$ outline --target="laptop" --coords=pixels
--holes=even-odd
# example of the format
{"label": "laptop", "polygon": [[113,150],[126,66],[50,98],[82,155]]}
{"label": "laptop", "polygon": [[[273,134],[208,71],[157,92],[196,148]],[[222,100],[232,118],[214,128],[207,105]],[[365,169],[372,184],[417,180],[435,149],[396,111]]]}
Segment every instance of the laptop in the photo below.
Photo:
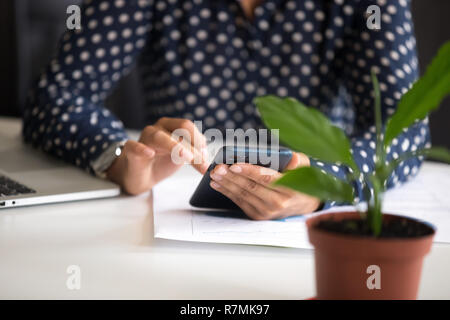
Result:
{"label": "laptop", "polygon": [[0,209],[70,201],[113,197],[120,194],[120,188],[114,183],[95,177],[84,171],[23,143],[20,135],[12,136],[0,131]]}

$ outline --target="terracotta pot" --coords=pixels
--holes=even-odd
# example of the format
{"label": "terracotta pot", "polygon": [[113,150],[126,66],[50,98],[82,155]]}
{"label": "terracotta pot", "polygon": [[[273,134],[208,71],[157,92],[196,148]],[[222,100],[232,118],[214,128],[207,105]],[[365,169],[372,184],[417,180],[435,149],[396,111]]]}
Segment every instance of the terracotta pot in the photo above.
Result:
{"label": "terracotta pot", "polygon": [[[421,271],[424,257],[430,250],[435,232],[433,228],[427,224],[432,234],[426,236],[414,238],[393,238],[387,239],[346,235],[320,230],[314,227],[322,219],[334,219],[338,220],[355,218],[359,218],[359,214],[355,212],[343,212],[318,215],[307,220],[309,240],[315,248],[315,262],[317,299],[416,299],[421,275]],[[383,219],[406,219],[422,223],[410,218],[386,214]]]}

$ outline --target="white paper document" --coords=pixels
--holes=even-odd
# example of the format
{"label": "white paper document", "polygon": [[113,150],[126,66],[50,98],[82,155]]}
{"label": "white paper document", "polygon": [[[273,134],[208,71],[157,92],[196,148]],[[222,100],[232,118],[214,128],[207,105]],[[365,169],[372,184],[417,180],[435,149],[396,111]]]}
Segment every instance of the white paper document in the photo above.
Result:
{"label": "white paper document", "polygon": [[[177,173],[156,186],[153,191],[154,207],[154,236],[160,238],[187,241],[264,245],[300,248],[312,248],[308,241],[305,220],[308,216],[300,216],[274,221],[252,221],[243,216],[231,213],[193,208],[188,203],[202,176],[189,166],[185,166]],[[389,191],[385,195],[384,212],[405,215],[427,221],[437,227],[435,242],[445,242],[450,243],[450,166],[441,164],[425,163],[417,177],[400,187]],[[336,207],[330,211],[342,211],[355,210],[350,207]]]}

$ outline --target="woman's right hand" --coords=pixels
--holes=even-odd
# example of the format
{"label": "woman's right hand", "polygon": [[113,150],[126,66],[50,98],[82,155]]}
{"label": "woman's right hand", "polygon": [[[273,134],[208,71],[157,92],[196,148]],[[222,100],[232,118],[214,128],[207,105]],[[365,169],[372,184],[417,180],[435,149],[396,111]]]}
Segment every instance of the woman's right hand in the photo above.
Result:
{"label": "woman's right hand", "polygon": [[[191,163],[201,174],[205,173],[208,167],[206,156],[206,139],[198,130],[192,122],[186,119],[172,118],[164,118],[159,119],[154,125],[146,126],[141,133],[139,141],[128,140],[124,146],[121,154],[113,163],[106,172],[108,178],[113,181],[119,184],[125,192],[135,195],[149,190],[156,184],[172,174],[177,170],[185,163]],[[171,134],[178,129],[183,129],[185,134],[183,135],[184,139],[177,139]],[[186,139],[187,134],[191,139]]]}

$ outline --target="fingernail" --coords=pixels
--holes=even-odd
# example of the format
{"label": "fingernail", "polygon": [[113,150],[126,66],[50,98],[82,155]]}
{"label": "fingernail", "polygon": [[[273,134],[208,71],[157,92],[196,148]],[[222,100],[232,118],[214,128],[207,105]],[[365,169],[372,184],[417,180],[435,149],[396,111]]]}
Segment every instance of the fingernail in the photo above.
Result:
{"label": "fingernail", "polygon": [[144,150],[144,152],[147,156],[151,158],[152,157],[155,155],[155,151],[151,149],[147,148]]}
{"label": "fingernail", "polygon": [[210,183],[210,186],[216,189],[220,188],[220,185],[213,181]]}
{"label": "fingernail", "polygon": [[222,177],[221,176],[214,173],[211,173],[210,175],[213,180],[217,180],[218,181],[222,180]]}
{"label": "fingernail", "polygon": [[225,167],[221,166],[219,167],[215,170],[215,173],[221,175],[225,175],[227,173],[227,169],[226,171]]}
{"label": "fingernail", "polygon": [[232,165],[230,168],[231,171],[235,173],[239,173],[242,172],[242,168],[241,167],[236,165]]}

